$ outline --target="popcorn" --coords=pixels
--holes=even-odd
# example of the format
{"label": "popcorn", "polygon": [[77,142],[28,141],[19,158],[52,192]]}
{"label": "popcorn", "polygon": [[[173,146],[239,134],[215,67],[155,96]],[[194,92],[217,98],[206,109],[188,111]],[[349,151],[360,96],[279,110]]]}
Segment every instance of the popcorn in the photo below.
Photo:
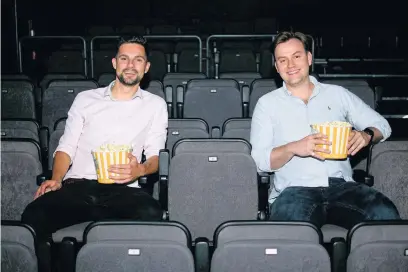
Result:
{"label": "popcorn", "polygon": [[92,149],[92,154],[94,161],[98,179],[98,183],[109,184],[114,183],[114,180],[110,179],[110,176],[121,176],[118,174],[110,173],[108,170],[111,165],[118,164],[128,164],[130,160],[128,156],[133,151],[131,145],[121,144],[122,145],[114,144],[104,144],[99,147],[93,150]]}
{"label": "popcorn", "polygon": [[98,148],[93,151],[98,152],[112,152],[127,151],[131,149],[132,149],[131,145],[127,145],[123,144],[124,145],[108,144],[103,144]]}
{"label": "popcorn", "polygon": [[328,149],[332,152],[329,154],[325,153],[317,152],[318,154],[326,159],[346,159],[348,155],[347,152],[347,145],[352,126],[349,122],[336,121],[326,122],[311,125],[313,132],[318,132],[324,134],[328,136],[328,140],[333,144],[329,145],[317,145],[315,146],[324,149]]}
{"label": "popcorn", "polygon": [[352,127],[352,125],[350,123],[341,121],[333,121],[329,122],[326,122],[318,124],[311,125],[314,126],[325,126],[342,127]]}

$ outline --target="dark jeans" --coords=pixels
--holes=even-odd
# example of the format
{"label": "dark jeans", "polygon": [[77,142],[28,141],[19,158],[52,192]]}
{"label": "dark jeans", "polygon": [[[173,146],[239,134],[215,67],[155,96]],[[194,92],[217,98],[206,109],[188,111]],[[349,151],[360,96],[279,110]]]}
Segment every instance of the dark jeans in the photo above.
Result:
{"label": "dark jeans", "polygon": [[349,229],[355,225],[363,221],[376,220],[396,220],[400,219],[399,213],[391,200],[381,193],[372,188],[360,183],[352,182],[346,182],[342,179],[338,178],[329,178],[329,187],[289,187],[283,190],[276,200],[271,204],[270,211],[270,220],[281,221],[305,221],[313,223],[319,228],[325,224],[334,224]]}
{"label": "dark jeans", "polygon": [[52,233],[58,230],[78,223],[90,221],[113,220],[134,220],[157,221],[162,219],[162,210],[159,203],[150,195],[142,189],[129,187],[125,185],[113,184],[101,184],[94,180],[76,179],[67,179],[63,184],[62,188],[56,191],[46,193],[29,204],[26,208],[22,215],[22,222],[27,224],[33,227],[38,237],[43,238],[50,237]]}

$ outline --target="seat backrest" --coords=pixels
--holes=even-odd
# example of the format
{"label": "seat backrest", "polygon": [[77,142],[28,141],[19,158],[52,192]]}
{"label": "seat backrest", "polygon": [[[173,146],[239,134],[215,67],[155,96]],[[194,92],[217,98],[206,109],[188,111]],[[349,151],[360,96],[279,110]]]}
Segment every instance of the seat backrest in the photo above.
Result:
{"label": "seat backrest", "polygon": [[408,267],[407,249],[408,247],[408,220],[394,222],[368,222],[357,225],[348,233],[348,241],[349,255],[347,261],[347,271],[407,271]]}
{"label": "seat backrest", "polygon": [[23,138],[32,139],[37,142],[39,143],[40,142],[39,135],[39,126],[37,122],[33,120],[7,120],[7,119],[1,121],[1,137],[2,139],[7,138]]}
{"label": "seat backrest", "polygon": [[180,223],[167,221],[159,222],[150,222],[136,221],[138,222],[127,221],[123,222],[119,221],[114,221],[104,222],[102,221],[89,225],[84,232],[84,242],[86,243],[111,240],[156,240],[154,241],[166,240],[178,243],[190,247],[191,245],[191,235],[188,229]]}
{"label": "seat backrest", "polygon": [[85,78],[86,77],[82,74],[76,73],[66,73],[62,74],[54,73],[49,73],[51,74],[46,74],[41,81],[40,84],[41,89],[44,90],[47,88],[49,83],[54,80],[84,80]]}
{"label": "seat backrest", "polygon": [[167,71],[167,65],[166,56],[164,52],[163,51],[155,50],[150,50],[148,58],[152,65],[149,71],[150,78],[153,80],[162,80]]}
{"label": "seat backrest", "polygon": [[256,166],[250,154],[251,147],[248,142],[238,139],[185,139],[176,143],[173,149],[173,156],[170,163],[168,197],[168,208],[170,220],[184,222],[193,235],[193,239],[199,237],[206,237],[211,239],[216,227],[225,221],[234,219],[241,220],[257,219],[258,207],[258,197],[257,174]]}
{"label": "seat backrest", "polygon": [[28,75],[22,74],[2,74],[1,77],[2,81],[7,80],[25,80],[30,81],[30,77]]}
{"label": "seat backrest", "polygon": [[165,99],[165,97],[163,85],[160,80],[151,80],[146,87],[145,90],[149,92],[159,96],[164,99]]}
{"label": "seat backrest", "polygon": [[236,73],[221,73],[219,76],[219,78],[224,79],[233,79],[237,81],[241,87],[244,85],[251,86],[252,82],[257,79],[261,79],[262,78],[260,74],[256,72],[240,72]]}
{"label": "seat backrest", "polygon": [[245,140],[249,142],[250,141],[251,119],[247,118],[233,118],[226,121],[223,126],[222,133],[222,138],[240,138]]}
{"label": "seat backrest", "polygon": [[43,96],[42,119],[42,125],[48,128],[51,133],[55,122],[59,119],[67,116],[67,114],[77,94],[83,91],[98,88],[97,82],[90,80],[54,80],[49,83],[48,88],[44,91]]}
{"label": "seat backrest", "polygon": [[163,80],[163,84],[165,87],[170,86],[172,87],[172,91],[173,107],[174,110],[173,115],[176,116],[177,104],[177,86],[183,86],[185,90],[187,85],[187,84],[190,80],[195,79],[206,79],[206,78],[205,74],[201,73],[168,73],[164,76]]}
{"label": "seat backrest", "polygon": [[220,56],[220,67],[219,71],[223,73],[228,72],[257,72],[255,55],[253,51],[249,49],[222,49]]}
{"label": "seat backrest", "polygon": [[34,88],[33,84],[29,81],[25,80],[2,80],[1,85],[1,118],[19,118],[36,119],[35,97],[34,92]]}
{"label": "seat backrest", "polygon": [[369,173],[374,176],[374,187],[392,200],[396,206],[402,218],[408,219],[408,141],[385,141],[385,142],[375,145],[372,151],[372,158]]}
{"label": "seat backrest", "polygon": [[65,128],[65,126],[67,118],[65,117],[63,118],[61,118],[57,120],[54,124],[54,130],[58,130],[59,129],[64,130]]}
{"label": "seat backrest", "polygon": [[230,118],[239,118],[243,116],[243,109],[242,96],[238,84],[235,80],[226,80],[228,79],[216,80],[205,79],[201,80],[192,80],[187,84],[187,88],[185,92],[184,99],[183,118],[199,118],[203,119],[208,123],[210,128],[217,126],[220,128],[225,121]]}
{"label": "seat backrest", "polygon": [[326,84],[330,84],[337,85],[341,86],[348,90],[357,96],[373,109],[377,108],[376,107],[375,97],[375,93],[374,91],[369,85],[367,81],[358,79],[323,79],[322,82]]}
{"label": "seat backrest", "polygon": [[174,90],[176,87],[180,85],[182,86],[186,86],[189,81],[189,80],[196,79],[206,79],[206,75],[202,73],[183,73],[179,72],[181,73],[168,73],[164,76],[163,81],[163,85],[166,86],[172,86]]}
{"label": "seat backrest", "polygon": [[1,172],[2,188],[1,193],[2,219],[7,220],[21,220],[21,215],[26,206],[31,202],[38,187],[36,183],[36,177],[42,173],[42,169],[40,148],[37,142],[29,139],[2,139],[1,144]]}
{"label": "seat backrest", "polygon": [[199,53],[198,48],[196,49],[182,49],[178,56],[177,71],[180,72],[187,72],[198,73],[200,70],[200,65],[201,65],[199,57]]}
{"label": "seat backrest", "polygon": [[36,253],[35,248],[35,233],[29,226],[17,223],[5,222],[2,221],[1,230],[1,271],[8,272],[22,271],[33,272],[37,272],[38,270]]}
{"label": "seat backrest", "polygon": [[166,149],[168,149],[170,153],[171,157],[174,144],[178,141],[182,139],[197,138],[210,138],[208,124],[204,120],[200,119],[168,119],[168,134],[166,144]]}
{"label": "seat backrest", "polygon": [[260,240],[269,239],[301,241],[319,244],[323,243],[323,236],[320,230],[311,224],[307,223],[282,222],[256,221],[229,221],[221,224],[216,230],[214,234],[214,244],[215,248],[237,240]]}
{"label": "seat backrest", "polygon": [[115,80],[116,77],[114,73],[101,73],[98,78],[98,82],[99,86],[103,87],[108,86],[111,82]]}
{"label": "seat backrest", "polygon": [[220,271],[242,271],[243,267],[248,268],[252,271],[280,271],[283,266],[285,271],[330,271],[330,258],[327,252],[322,245],[322,235],[321,231],[311,224],[300,222],[273,222],[235,221],[225,223],[218,227],[214,236],[214,245],[215,249],[211,263],[211,271],[217,272]]}
{"label": "seat backrest", "polygon": [[272,91],[277,89],[277,87],[276,83],[274,79],[258,79],[254,81],[253,82],[250,89],[249,110],[249,115],[252,116],[254,110],[257,102],[262,96]]}
{"label": "seat backrest", "polygon": [[84,73],[84,62],[83,53],[79,50],[62,50],[60,51],[56,51],[52,53],[48,60],[47,67],[49,72],[58,73]]}
{"label": "seat backrest", "polygon": [[194,272],[194,259],[189,247],[191,243],[191,236],[188,230],[181,224],[174,222],[99,222],[91,225],[85,230],[84,237],[85,244],[80,250],[77,257],[76,266],[76,272],[94,271],[98,272],[107,271],[115,271],[119,267],[127,271],[167,271]]}
{"label": "seat backrest", "polygon": [[94,78],[98,78],[100,74],[107,73],[112,73],[113,69],[112,64],[112,59],[116,54],[116,50],[108,48],[109,49],[104,49],[100,48],[102,49],[97,49],[94,51],[93,58],[94,56],[93,63],[94,72],[93,76]]}
{"label": "seat backrest", "polygon": [[239,84],[236,80],[230,79],[202,79],[198,78],[200,79],[191,79],[191,80],[187,82],[187,86],[186,87],[187,89],[195,87],[224,87],[239,88]]}

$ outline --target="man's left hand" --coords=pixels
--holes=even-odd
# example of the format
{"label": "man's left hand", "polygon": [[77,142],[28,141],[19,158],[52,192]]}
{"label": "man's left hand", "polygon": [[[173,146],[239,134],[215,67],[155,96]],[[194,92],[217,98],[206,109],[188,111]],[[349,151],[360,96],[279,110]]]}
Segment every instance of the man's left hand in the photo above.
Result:
{"label": "man's left hand", "polygon": [[367,146],[370,142],[370,138],[371,136],[366,133],[362,131],[360,131],[352,130],[349,136],[349,138],[347,148],[348,150],[348,154],[353,156],[358,153],[361,149]]}
{"label": "man's left hand", "polygon": [[[137,158],[131,154],[129,154],[129,158],[130,160],[129,164],[121,164],[111,165],[108,170],[110,173],[110,179],[114,180],[115,182],[116,183],[121,184],[133,181],[144,175],[145,171],[145,166],[137,161]],[[112,174],[116,174],[117,175],[112,175]]]}

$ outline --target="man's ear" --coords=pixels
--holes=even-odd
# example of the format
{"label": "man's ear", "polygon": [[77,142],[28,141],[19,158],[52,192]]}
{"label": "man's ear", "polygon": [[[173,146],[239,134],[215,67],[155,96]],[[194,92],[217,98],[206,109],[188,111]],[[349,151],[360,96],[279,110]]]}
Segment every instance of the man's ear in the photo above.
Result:
{"label": "man's ear", "polygon": [[310,51],[307,51],[307,55],[309,67],[310,66],[312,65],[313,57]]}
{"label": "man's ear", "polygon": [[274,61],[274,65],[278,74],[279,74],[279,71],[278,66],[276,60]]}
{"label": "man's ear", "polygon": [[145,74],[148,73],[148,72],[150,68],[151,63],[148,61],[146,63],[145,70]]}
{"label": "man's ear", "polygon": [[112,58],[112,65],[114,69],[115,71],[117,66],[116,59],[117,58]]}

